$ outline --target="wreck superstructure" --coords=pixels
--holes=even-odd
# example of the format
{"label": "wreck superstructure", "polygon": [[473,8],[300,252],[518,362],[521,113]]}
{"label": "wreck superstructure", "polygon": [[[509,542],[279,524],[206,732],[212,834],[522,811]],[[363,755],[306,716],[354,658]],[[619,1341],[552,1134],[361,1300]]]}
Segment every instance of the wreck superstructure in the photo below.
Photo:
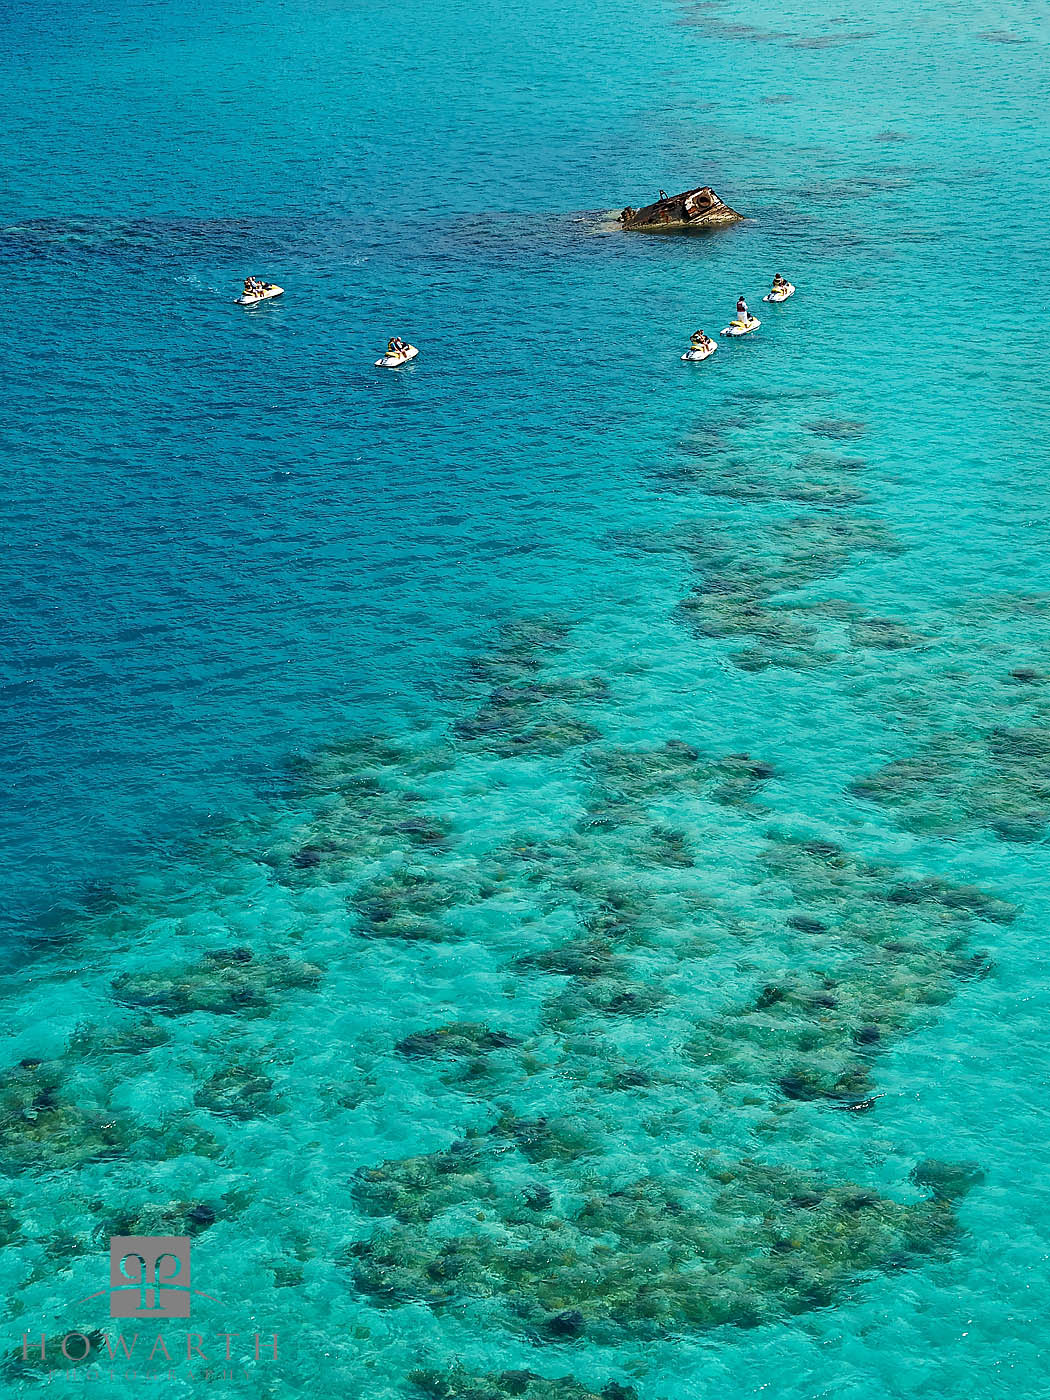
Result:
{"label": "wreck superstructure", "polygon": [[629,206],[621,212],[619,219],[624,229],[632,231],[657,232],[698,232],[739,221],[744,217],[723,202],[710,186],[696,188],[669,197],[661,191],[659,200],[638,210]]}

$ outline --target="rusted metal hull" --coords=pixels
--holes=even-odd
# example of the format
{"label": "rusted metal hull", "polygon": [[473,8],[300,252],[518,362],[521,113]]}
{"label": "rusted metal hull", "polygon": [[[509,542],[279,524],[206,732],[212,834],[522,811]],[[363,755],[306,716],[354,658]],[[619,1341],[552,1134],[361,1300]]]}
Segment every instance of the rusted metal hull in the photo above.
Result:
{"label": "rusted metal hull", "polygon": [[663,197],[648,206],[635,210],[629,206],[621,212],[620,221],[625,230],[655,233],[699,233],[738,221],[744,217],[724,203],[710,187],[698,187],[676,195]]}

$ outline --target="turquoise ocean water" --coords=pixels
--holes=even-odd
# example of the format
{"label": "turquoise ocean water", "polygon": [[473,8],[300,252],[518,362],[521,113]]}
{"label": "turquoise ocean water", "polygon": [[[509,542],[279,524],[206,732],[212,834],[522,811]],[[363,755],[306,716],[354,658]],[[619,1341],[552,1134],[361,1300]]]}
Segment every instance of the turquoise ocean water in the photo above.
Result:
{"label": "turquoise ocean water", "polygon": [[[4,1055],[0,1088],[4,1393],[85,1384],[20,1364],[21,1335],[110,1327],[102,1289],[111,1234],[193,1235],[195,1330],[278,1333],[281,1356],[210,1380],[175,1366],[172,1395],[620,1399],[1049,1396],[1050,1169],[1047,837],[1050,833],[1050,582],[1047,575],[1047,10],[1028,4],[760,7],[749,0],[614,0],[593,7],[315,3],[89,3],[5,7],[2,266],[4,529]],[[702,181],[750,217],[713,237],[680,241],[620,235],[608,211]],[[695,326],[718,331],[742,290],[754,307],[778,268],[800,291],[703,366],[678,360]],[[231,301],[249,271],[285,285],[283,301],[246,312]],[[423,347],[402,374],[371,367],[392,333]]]}

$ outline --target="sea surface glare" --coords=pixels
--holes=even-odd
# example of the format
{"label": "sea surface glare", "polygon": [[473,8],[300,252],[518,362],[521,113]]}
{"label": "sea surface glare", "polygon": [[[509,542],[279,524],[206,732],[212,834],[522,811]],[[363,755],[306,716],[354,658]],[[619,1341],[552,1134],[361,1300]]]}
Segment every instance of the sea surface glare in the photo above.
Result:
{"label": "sea surface glare", "polygon": [[[3,511],[3,1055],[0,1061],[0,1395],[81,1394],[84,1374],[22,1358],[22,1335],[115,1332],[104,1293],[112,1235],[191,1236],[194,1333],[247,1337],[218,1380],[176,1358],[165,1395],[384,1400],[1033,1400],[1050,1396],[1050,987],[1049,166],[1050,13],[1043,4],[599,0],[598,4],[315,0],[51,0],[3,8],[0,228]],[[748,219],[703,239],[624,235],[614,212],[704,182]],[[742,291],[763,325],[700,365],[679,360],[698,326],[717,337]],[[233,304],[247,274],[280,282],[286,295],[252,310]],[[401,372],[373,367],[395,334],[421,348]],[[777,270],[799,289],[782,307],[760,302]],[[252,1354],[251,1334],[279,1337],[279,1359]]]}

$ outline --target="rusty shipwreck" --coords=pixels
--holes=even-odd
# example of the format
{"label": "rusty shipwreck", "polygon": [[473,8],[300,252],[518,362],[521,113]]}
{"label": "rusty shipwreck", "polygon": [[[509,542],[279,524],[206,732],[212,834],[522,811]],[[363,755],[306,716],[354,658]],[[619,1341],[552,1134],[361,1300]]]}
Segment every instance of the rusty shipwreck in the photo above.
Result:
{"label": "rusty shipwreck", "polygon": [[638,210],[628,205],[620,214],[619,220],[625,230],[649,232],[699,232],[733,223],[744,217],[723,202],[710,187],[704,186],[671,196],[660,190],[660,199]]}

